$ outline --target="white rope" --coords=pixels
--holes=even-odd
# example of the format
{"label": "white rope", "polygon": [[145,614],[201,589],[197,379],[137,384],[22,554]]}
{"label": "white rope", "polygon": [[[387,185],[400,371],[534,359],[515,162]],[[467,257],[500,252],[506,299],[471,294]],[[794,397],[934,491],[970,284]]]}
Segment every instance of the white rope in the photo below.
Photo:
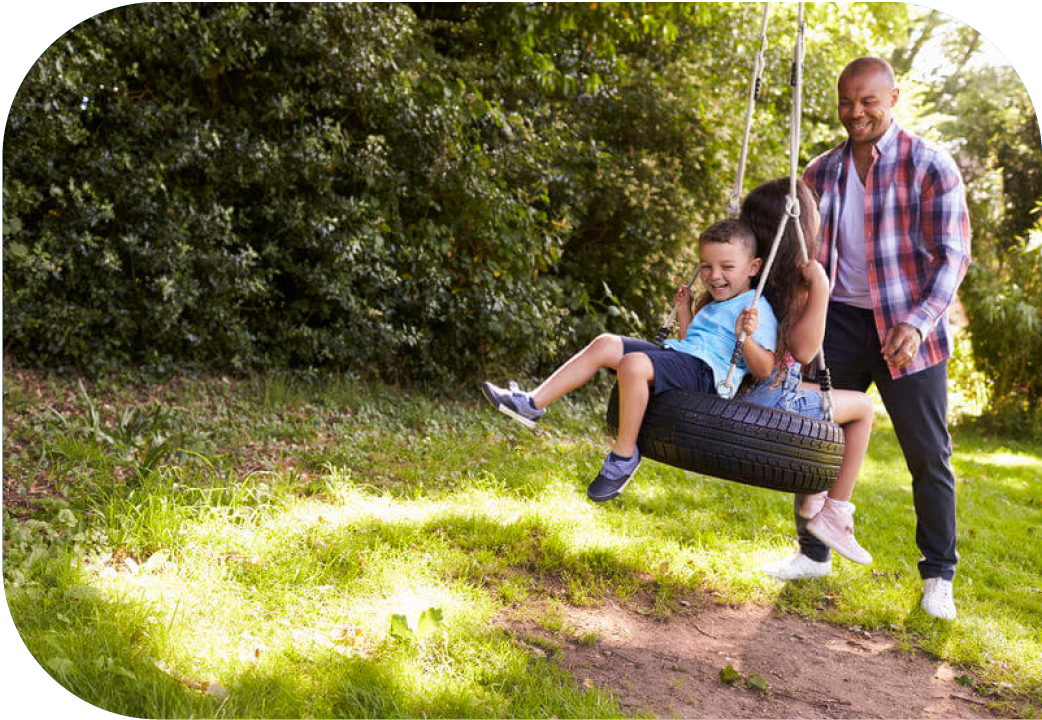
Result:
{"label": "white rope", "polygon": [[[737,217],[740,211],[740,200],[744,183],[744,174],[747,161],[749,141],[756,103],[758,99],[764,64],[764,56],[768,45],[767,28],[771,2],[763,3],[760,33],[760,48],[755,57],[751,74],[746,108],[745,123],[736,176],[732,191],[728,199],[727,212],[731,218]],[[678,313],[680,303],[675,303],[659,331],[655,341],[660,344],[666,340]],[[688,290],[692,290],[698,279],[697,271],[687,285]]]}
{"label": "white rope", "polygon": [[[794,86],[790,132],[790,216],[794,218],[803,262],[806,264],[810,259],[807,250],[807,241],[804,235],[802,225],[798,219],[797,177],[798,173],[798,155],[801,137],[803,71],[805,55],[805,34],[804,3],[798,3],[797,37],[793,53],[793,82]],[[822,384],[821,390],[823,403],[823,411],[825,419],[831,421],[834,407],[829,379]],[[817,357],[818,370],[822,377],[827,378],[827,371],[823,347],[820,347]],[[796,208],[797,214],[792,216],[792,208]]]}
{"label": "white rope", "polygon": [[740,210],[740,200],[744,183],[744,176],[752,123],[755,109],[755,104],[758,99],[764,63],[764,57],[768,42],[766,33],[771,3],[765,2],[763,6],[760,35],[761,45],[755,57],[750,82],[745,120],[745,125],[735,182],[731,193],[728,199],[728,213],[730,217],[737,217]]}
{"label": "white rope", "polygon": [[[791,84],[793,88],[790,116],[789,180],[790,184],[785,213],[781,218],[767,258],[762,269],[755,295],[750,307],[755,308],[761,298],[787,224],[791,219],[796,230],[803,263],[810,262],[807,244],[800,218],[800,209],[797,187],[799,176],[798,168],[802,129],[802,105],[803,71],[805,55],[805,33],[804,2],[798,4],[796,38],[794,42]],[[740,200],[748,151],[749,136],[763,68],[763,58],[767,45],[766,30],[770,3],[764,3],[761,25],[761,46],[754,61],[747,104],[746,121],[735,184],[728,200],[728,213],[732,218],[740,213]],[[733,380],[747,334],[743,328],[737,337],[731,363],[726,376],[717,386],[718,394],[726,398],[732,397],[735,391]],[[830,389],[823,383],[822,389],[825,420],[831,420],[833,405]],[[659,334],[658,341],[663,342],[675,319],[680,304],[675,304]],[[823,347],[818,352],[818,370],[827,375]],[[686,287],[692,289],[698,277],[697,272]]]}
{"label": "white rope", "polygon": [[[800,220],[800,209],[797,191],[799,152],[801,137],[803,68],[805,53],[805,39],[804,2],[798,5],[797,31],[793,49],[793,59],[791,83],[793,92],[790,115],[790,189],[786,205],[786,213],[781,219],[767,259],[762,270],[756,293],[750,307],[756,307],[771,269],[787,223],[791,217],[796,230],[803,261],[808,263],[807,243]],[[717,386],[718,395],[728,398],[732,397],[735,391],[733,379],[747,333],[743,329],[738,335],[730,366],[726,376]],[[831,419],[832,405],[831,393],[823,388],[823,404],[827,419]],[[818,353],[819,368],[824,370],[823,350]]]}

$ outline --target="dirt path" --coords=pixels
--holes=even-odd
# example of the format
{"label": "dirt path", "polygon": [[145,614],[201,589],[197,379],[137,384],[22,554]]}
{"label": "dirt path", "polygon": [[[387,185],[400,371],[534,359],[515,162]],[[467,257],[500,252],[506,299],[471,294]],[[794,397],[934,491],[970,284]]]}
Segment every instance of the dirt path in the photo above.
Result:
{"label": "dirt path", "polygon": [[[547,638],[563,646],[555,661],[587,687],[596,687],[613,694],[622,708],[659,717],[710,718],[995,718],[984,699],[954,680],[962,671],[924,655],[900,650],[894,637],[879,633],[858,632],[788,616],[778,616],[769,607],[716,605],[694,609],[663,621],[628,610],[611,600],[600,607],[560,607],[565,623],[572,628],[566,639],[529,625],[514,630]],[[761,675],[769,689],[763,693],[747,686],[744,678],[731,687],[720,680],[720,670],[729,664],[743,676]],[[597,638],[593,643],[574,641],[584,636]]]}

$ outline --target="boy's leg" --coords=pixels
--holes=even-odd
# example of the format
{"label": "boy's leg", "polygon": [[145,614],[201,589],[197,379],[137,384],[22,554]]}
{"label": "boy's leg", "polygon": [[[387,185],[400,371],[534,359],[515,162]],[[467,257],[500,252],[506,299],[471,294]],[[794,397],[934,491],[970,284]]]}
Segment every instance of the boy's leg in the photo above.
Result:
{"label": "boy's leg", "polygon": [[510,382],[508,388],[501,388],[488,382],[482,384],[482,391],[488,401],[498,410],[533,429],[550,403],[588,382],[601,367],[616,368],[629,347],[643,347],[643,341],[605,334],[598,337],[563,365],[534,392],[525,392],[514,382]]}
{"label": "boy's leg", "polygon": [[531,394],[535,406],[539,409],[544,409],[550,404],[566,394],[586,384],[595,375],[598,370],[605,367],[617,369],[625,354],[623,338],[615,335],[602,334],[562,365]]}
{"label": "boy's leg", "polygon": [[589,485],[587,491],[588,498],[596,502],[608,501],[620,495],[640,466],[641,458],[636,442],[650,396],[650,389],[655,377],[655,368],[648,355],[642,352],[634,352],[625,355],[618,366],[619,410],[619,422],[616,442],[597,476]]}
{"label": "boy's leg", "polygon": [[650,389],[655,379],[655,367],[646,353],[633,353],[625,356],[618,368],[619,408],[619,417],[617,437],[613,449],[616,455],[623,457],[631,457],[636,450],[636,442],[650,396]]}

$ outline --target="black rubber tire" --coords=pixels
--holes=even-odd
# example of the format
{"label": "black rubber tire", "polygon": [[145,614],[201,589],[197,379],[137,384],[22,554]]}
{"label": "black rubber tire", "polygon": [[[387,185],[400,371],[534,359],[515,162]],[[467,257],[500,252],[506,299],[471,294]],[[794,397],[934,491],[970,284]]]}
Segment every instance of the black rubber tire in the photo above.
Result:
{"label": "black rubber tire", "polygon": [[[844,447],[843,429],[835,423],[809,418],[793,413],[734,400],[726,400],[714,395],[673,390],[651,397],[638,438],[638,447],[643,457],[694,472],[750,485],[787,492],[808,494],[828,490],[837,478]],[[617,432],[618,388],[612,390],[607,413],[608,428],[613,434]]]}

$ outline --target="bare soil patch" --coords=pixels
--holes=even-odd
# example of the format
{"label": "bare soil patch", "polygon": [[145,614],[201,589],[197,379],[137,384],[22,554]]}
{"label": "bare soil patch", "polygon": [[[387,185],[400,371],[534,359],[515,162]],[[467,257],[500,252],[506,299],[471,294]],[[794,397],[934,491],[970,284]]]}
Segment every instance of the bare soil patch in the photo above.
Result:
{"label": "bare soil patch", "polygon": [[[982,697],[954,680],[964,671],[914,650],[900,648],[895,638],[883,633],[868,633],[776,614],[770,607],[715,605],[693,608],[661,620],[623,607],[610,599],[600,607],[559,607],[567,632],[553,634],[528,622],[513,625],[513,631],[530,640],[541,638],[561,646],[553,661],[585,685],[610,692],[625,710],[668,718],[999,718]],[[744,680],[728,686],[720,678],[720,670],[729,665],[743,676],[760,675],[767,683],[766,693],[750,688]]]}

